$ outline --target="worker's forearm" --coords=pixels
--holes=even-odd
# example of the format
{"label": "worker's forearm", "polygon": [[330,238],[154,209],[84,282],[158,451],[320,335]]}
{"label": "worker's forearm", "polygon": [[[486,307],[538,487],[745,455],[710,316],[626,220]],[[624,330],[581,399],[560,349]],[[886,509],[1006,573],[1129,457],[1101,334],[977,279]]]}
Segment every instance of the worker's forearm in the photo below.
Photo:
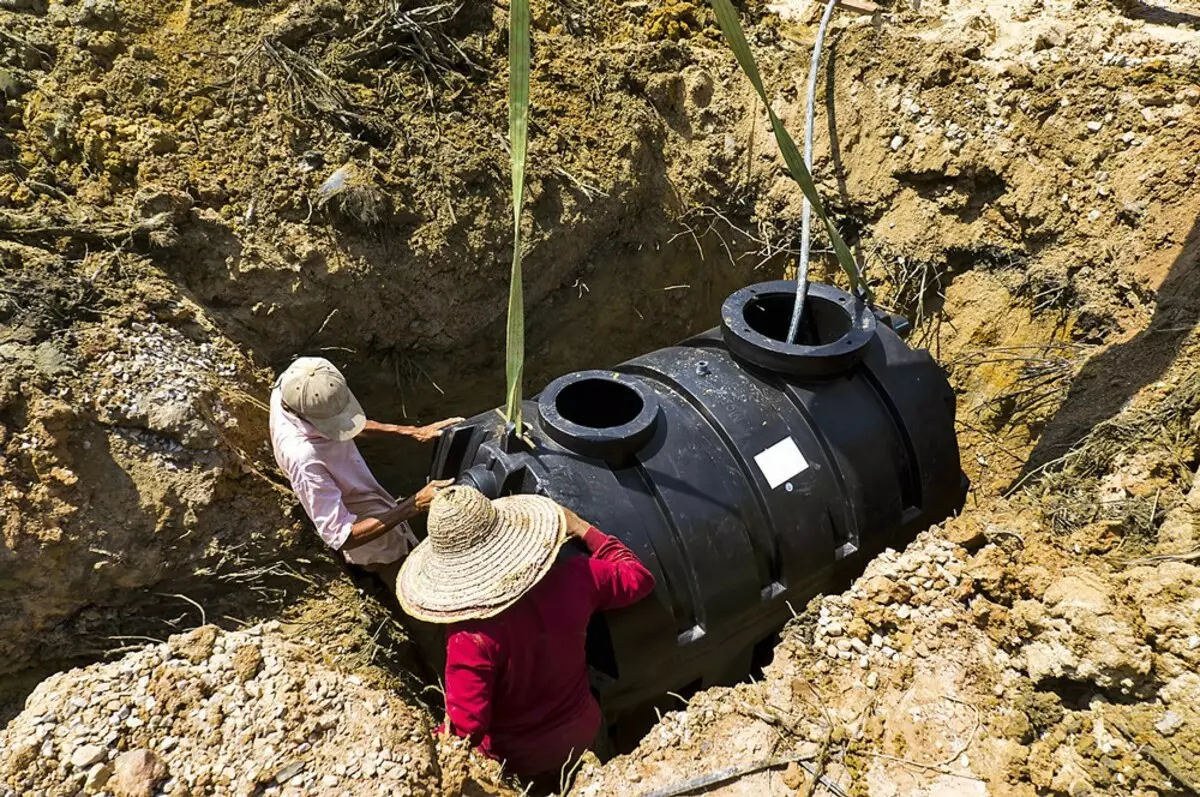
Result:
{"label": "worker's forearm", "polygon": [[343,545],[342,550],[352,549],[372,541],[378,538],[401,523],[411,518],[417,514],[415,499],[410,497],[382,515],[375,517],[364,518],[354,523],[351,528],[351,534]]}
{"label": "worker's forearm", "polygon": [[418,427],[379,423],[368,419],[365,424],[361,434],[367,437],[383,435],[395,435],[414,436]]}

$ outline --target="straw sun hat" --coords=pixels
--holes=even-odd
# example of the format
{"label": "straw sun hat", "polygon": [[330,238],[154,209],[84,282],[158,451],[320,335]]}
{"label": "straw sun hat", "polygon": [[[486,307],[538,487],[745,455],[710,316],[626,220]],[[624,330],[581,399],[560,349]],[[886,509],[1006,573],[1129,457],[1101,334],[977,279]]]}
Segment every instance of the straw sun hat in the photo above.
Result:
{"label": "straw sun hat", "polygon": [[442,624],[494,616],[511,606],[549,571],[565,538],[566,521],[562,508],[546,497],[519,494],[491,501],[476,489],[465,486],[453,486],[437,494],[429,508],[428,535],[407,557],[397,577],[396,594],[404,610],[411,616],[424,621]]}

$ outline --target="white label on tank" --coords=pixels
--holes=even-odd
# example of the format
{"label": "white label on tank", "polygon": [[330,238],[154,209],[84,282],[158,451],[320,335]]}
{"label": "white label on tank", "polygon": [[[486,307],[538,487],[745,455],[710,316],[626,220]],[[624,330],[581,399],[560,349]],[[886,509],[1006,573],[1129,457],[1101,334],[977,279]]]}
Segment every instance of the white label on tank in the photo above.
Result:
{"label": "white label on tank", "polygon": [[772,489],[778,487],[808,468],[809,464],[800,451],[792,438],[788,437],[775,444],[755,456],[755,461]]}

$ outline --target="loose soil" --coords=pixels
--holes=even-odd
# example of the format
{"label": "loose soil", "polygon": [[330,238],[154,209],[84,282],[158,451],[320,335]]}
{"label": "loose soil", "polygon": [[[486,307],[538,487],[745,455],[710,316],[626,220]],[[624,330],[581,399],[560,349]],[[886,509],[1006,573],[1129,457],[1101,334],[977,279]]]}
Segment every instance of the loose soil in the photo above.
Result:
{"label": "loose soil", "polygon": [[[0,794],[103,792],[151,785],[146,793],[507,793],[502,773],[432,733],[438,697],[417,681],[406,636],[366,581],[354,581],[314,538],[269,455],[264,404],[273,374],[296,354],[323,354],[342,364],[372,417],[416,423],[499,404],[510,235],[505,131],[506,7],[473,3],[411,32],[418,3],[10,1],[0,4],[0,689]],[[1200,15],[1181,4],[1044,0],[889,5],[877,23],[840,11],[828,38],[813,173],[882,303],[915,320],[913,338],[946,365],[959,395],[959,436],[972,489],[963,515],[876,561],[848,592],[816,600],[790,624],[761,680],[696,695],[653,728],[637,749],[605,765],[584,763],[572,788],[581,795],[662,793],[729,768],[764,766],[717,784],[728,794],[986,795],[1188,795],[1200,788],[1200,529],[1200,339],[1200,109]],[[525,258],[529,387],[574,369],[611,364],[713,325],[725,294],[747,282],[793,273],[802,199],[782,168],[764,111],[723,46],[703,2],[535,2],[533,111]],[[798,136],[817,4],[795,0],[741,8],[775,111]],[[415,445],[363,448],[374,470],[400,494],[421,482],[429,455]],[[823,258],[816,277],[839,279]]]}

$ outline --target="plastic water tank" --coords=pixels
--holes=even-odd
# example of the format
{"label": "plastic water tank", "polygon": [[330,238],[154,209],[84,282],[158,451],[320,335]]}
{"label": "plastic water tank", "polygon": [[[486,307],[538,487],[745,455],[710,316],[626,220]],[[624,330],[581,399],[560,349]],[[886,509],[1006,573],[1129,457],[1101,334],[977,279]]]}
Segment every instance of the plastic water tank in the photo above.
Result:
{"label": "plastic water tank", "polygon": [[892,328],[897,323],[851,295],[829,286],[811,285],[800,343],[784,344],[795,289],[792,282],[770,282],[747,287],[726,299],[721,327],[606,370],[576,372],[557,379],[526,405],[527,439],[515,439],[496,410],[472,418],[444,434],[435,454],[433,478],[456,477],[492,496],[537,492],[563,502],[635,551],[658,579],[656,593],[641,604],[596,618],[589,631],[588,650],[594,685],[610,720],[669,691],[729,682],[749,674],[754,650],[818,593],[840,588],[884,547],[903,545],[918,532],[961,509],[966,491],[954,429],[954,396],[941,369],[926,351],[910,349]]}

